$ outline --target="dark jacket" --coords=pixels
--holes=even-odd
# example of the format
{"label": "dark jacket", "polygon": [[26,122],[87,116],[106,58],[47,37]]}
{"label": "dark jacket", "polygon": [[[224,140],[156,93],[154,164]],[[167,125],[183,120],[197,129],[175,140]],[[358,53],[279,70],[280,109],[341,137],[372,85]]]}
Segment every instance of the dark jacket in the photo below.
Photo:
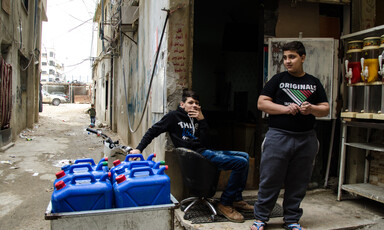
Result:
{"label": "dark jacket", "polygon": [[137,147],[141,152],[150,144],[152,140],[164,132],[168,132],[175,147],[183,147],[199,152],[203,152],[208,144],[208,124],[205,119],[199,121],[194,118],[190,118],[185,110],[180,107],[175,111],[171,111],[164,116],[161,120],[156,123],[146,132],[141,141]]}

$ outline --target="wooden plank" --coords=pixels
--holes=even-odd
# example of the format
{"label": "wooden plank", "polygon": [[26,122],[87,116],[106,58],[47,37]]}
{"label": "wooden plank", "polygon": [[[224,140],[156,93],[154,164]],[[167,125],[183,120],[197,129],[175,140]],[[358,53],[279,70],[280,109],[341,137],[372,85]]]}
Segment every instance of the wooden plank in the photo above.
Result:
{"label": "wooden plank", "polygon": [[372,119],[373,117],[373,113],[357,113],[356,116],[356,118],[363,119]]}
{"label": "wooden plank", "polygon": [[342,189],[351,193],[368,198],[379,202],[384,203],[384,187],[380,186],[378,186],[366,183],[362,183],[358,184],[348,184],[342,185]]}
{"label": "wooden plank", "polygon": [[340,116],[343,118],[355,118],[357,113],[355,112],[341,112]]}
{"label": "wooden plank", "polygon": [[371,118],[379,120],[384,120],[384,114],[373,114],[373,117]]}

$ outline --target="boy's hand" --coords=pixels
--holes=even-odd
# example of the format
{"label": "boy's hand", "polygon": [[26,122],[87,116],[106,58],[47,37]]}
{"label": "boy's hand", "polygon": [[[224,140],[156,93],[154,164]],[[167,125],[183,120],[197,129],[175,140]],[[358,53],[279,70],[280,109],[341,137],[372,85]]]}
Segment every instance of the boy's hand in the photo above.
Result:
{"label": "boy's hand", "polygon": [[309,102],[305,101],[300,107],[300,113],[304,115],[308,115],[311,114],[312,110],[312,106]]}
{"label": "boy's hand", "polygon": [[129,154],[141,154],[141,151],[138,149],[131,149],[133,150],[129,151]]}
{"label": "boy's hand", "polygon": [[296,115],[300,110],[299,104],[298,106],[296,103],[292,103],[290,104],[286,107],[287,109],[287,114]]}
{"label": "boy's hand", "polygon": [[[128,154],[141,154],[141,151],[138,149],[132,149],[131,152],[130,150]],[[131,159],[133,160],[134,161],[135,161],[139,159],[140,158],[136,157]]]}
{"label": "boy's hand", "polygon": [[203,120],[204,118],[204,116],[201,111],[201,106],[196,106],[196,108],[193,108],[195,109],[189,111],[188,114],[190,117],[195,118],[198,120]]}

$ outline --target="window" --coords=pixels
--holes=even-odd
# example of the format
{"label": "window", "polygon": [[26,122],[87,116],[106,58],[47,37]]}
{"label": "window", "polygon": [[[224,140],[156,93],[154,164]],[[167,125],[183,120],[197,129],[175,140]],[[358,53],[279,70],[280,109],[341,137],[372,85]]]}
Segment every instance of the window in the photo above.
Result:
{"label": "window", "polygon": [[42,66],[47,66],[47,62],[42,62]]}
{"label": "window", "polygon": [[53,61],[49,61],[49,66],[55,66],[55,62]]}
{"label": "window", "polygon": [[42,53],[42,57],[47,57],[47,53]]}
{"label": "window", "polygon": [[55,73],[56,72],[52,69],[50,69],[49,71],[49,75],[50,74],[54,75]]}
{"label": "window", "polygon": [[51,52],[49,53],[50,57],[54,57],[54,55],[55,57],[54,52]]}
{"label": "window", "polygon": [[47,74],[47,71],[42,71],[42,74]]}

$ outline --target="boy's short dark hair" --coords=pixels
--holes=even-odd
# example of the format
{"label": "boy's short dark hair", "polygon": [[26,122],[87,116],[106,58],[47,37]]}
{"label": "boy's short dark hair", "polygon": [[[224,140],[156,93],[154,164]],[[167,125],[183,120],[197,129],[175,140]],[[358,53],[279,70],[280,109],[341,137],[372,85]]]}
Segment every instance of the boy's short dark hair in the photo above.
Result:
{"label": "boy's short dark hair", "polygon": [[291,41],[293,42],[289,42],[285,44],[284,44],[282,48],[283,52],[286,51],[293,51],[297,52],[300,56],[305,55],[306,55],[306,51],[304,46],[302,42],[298,41]]}
{"label": "boy's short dark hair", "polygon": [[185,102],[186,102],[187,98],[187,97],[191,97],[195,100],[200,101],[199,99],[199,95],[195,92],[192,90],[184,89],[183,92],[182,97],[182,101]]}

